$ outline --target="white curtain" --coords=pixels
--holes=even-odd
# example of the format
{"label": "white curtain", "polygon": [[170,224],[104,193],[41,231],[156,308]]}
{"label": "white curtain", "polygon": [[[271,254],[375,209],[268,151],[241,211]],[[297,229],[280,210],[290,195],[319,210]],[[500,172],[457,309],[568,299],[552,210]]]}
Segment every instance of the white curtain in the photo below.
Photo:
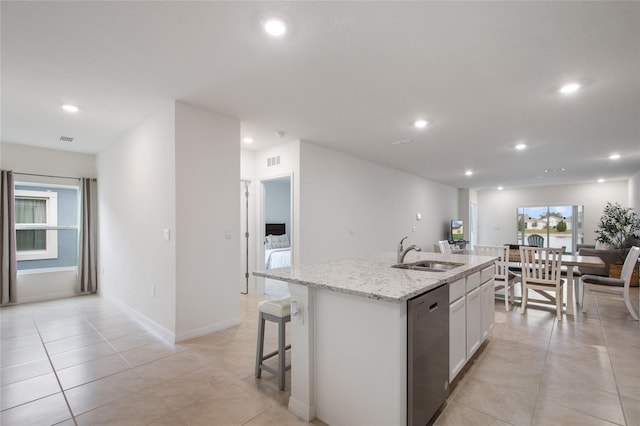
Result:
{"label": "white curtain", "polygon": [[16,241],[15,224],[14,187],[13,174],[11,171],[1,170],[0,187],[0,238],[1,242],[0,249],[0,304],[4,305],[17,302],[16,286],[17,278]]}
{"label": "white curtain", "polygon": [[97,270],[97,183],[96,179],[86,178],[81,178],[81,196],[82,200],[81,209],[81,220],[79,236],[79,249],[78,278],[76,286],[76,292],[81,293],[92,293],[97,291],[97,279],[98,275]]}

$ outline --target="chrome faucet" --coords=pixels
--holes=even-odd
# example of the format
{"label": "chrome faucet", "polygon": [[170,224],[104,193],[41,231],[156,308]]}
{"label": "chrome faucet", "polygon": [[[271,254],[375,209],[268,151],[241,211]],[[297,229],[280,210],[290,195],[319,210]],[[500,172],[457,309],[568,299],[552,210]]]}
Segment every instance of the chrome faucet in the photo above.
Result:
{"label": "chrome faucet", "polygon": [[419,252],[421,249],[420,247],[416,245],[412,245],[408,247],[405,250],[403,247],[403,242],[408,238],[406,235],[405,237],[401,239],[398,245],[397,252],[397,263],[401,264],[402,263],[403,263],[405,257],[409,251],[414,250]]}

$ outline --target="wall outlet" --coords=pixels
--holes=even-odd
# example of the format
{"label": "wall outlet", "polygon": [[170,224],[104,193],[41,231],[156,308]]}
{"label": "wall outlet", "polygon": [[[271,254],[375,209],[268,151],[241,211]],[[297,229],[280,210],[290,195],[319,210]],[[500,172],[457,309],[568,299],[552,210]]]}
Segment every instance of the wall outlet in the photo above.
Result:
{"label": "wall outlet", "polygon": [[155,285],[151,285],[151,296],[154,297],[156,296],[156,287]]}

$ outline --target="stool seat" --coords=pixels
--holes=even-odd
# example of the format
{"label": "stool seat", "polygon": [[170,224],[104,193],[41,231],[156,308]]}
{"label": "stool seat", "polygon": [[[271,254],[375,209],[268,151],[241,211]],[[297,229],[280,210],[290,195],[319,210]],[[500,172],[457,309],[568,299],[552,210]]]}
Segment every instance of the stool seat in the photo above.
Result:
{"label": "stool seat", "polygon": [[[285,383],[285,372],[291,368],[291,365],[286,365],[285,360],[285,351],[292,346],[285,343],[285,324],[291,320],[291,298],[289,296],[279,299],[274,299],[261,301],[258,305],[259,315],[258,332],[256,356],[255,377],[260,378],[263,369],[277,376],[279,389],[284,391]],[[268,354],[264,355],[264,343],[265,321],[277,322],[278,330],[278,349]],[[275,369],[264,364],[265,360],[278,356],[277,368]]]}
{"label": "stool seat", "polygon": [[291,298],[292,297],[288,296],[280,299],[266,300],[259,302],[259,311],[268,314],[281,318],[285,317],[290,315],[291,311]]}

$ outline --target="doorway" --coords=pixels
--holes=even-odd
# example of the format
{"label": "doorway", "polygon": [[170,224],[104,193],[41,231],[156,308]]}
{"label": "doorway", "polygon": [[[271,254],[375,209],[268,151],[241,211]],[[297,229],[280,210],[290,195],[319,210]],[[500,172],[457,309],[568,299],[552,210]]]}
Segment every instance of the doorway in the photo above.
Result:
{"label": "doorway", "polygon": [[[262,245],[261,250],[264,269],[272,269],[292,266],[292,224],[292,181],[291,176],[287,175],[266,180],[262,180],[262,219],[260,224]],[[289,294],[288,284],[284,282],[265,278],[263,291],[266,297],[283,297]]]}

